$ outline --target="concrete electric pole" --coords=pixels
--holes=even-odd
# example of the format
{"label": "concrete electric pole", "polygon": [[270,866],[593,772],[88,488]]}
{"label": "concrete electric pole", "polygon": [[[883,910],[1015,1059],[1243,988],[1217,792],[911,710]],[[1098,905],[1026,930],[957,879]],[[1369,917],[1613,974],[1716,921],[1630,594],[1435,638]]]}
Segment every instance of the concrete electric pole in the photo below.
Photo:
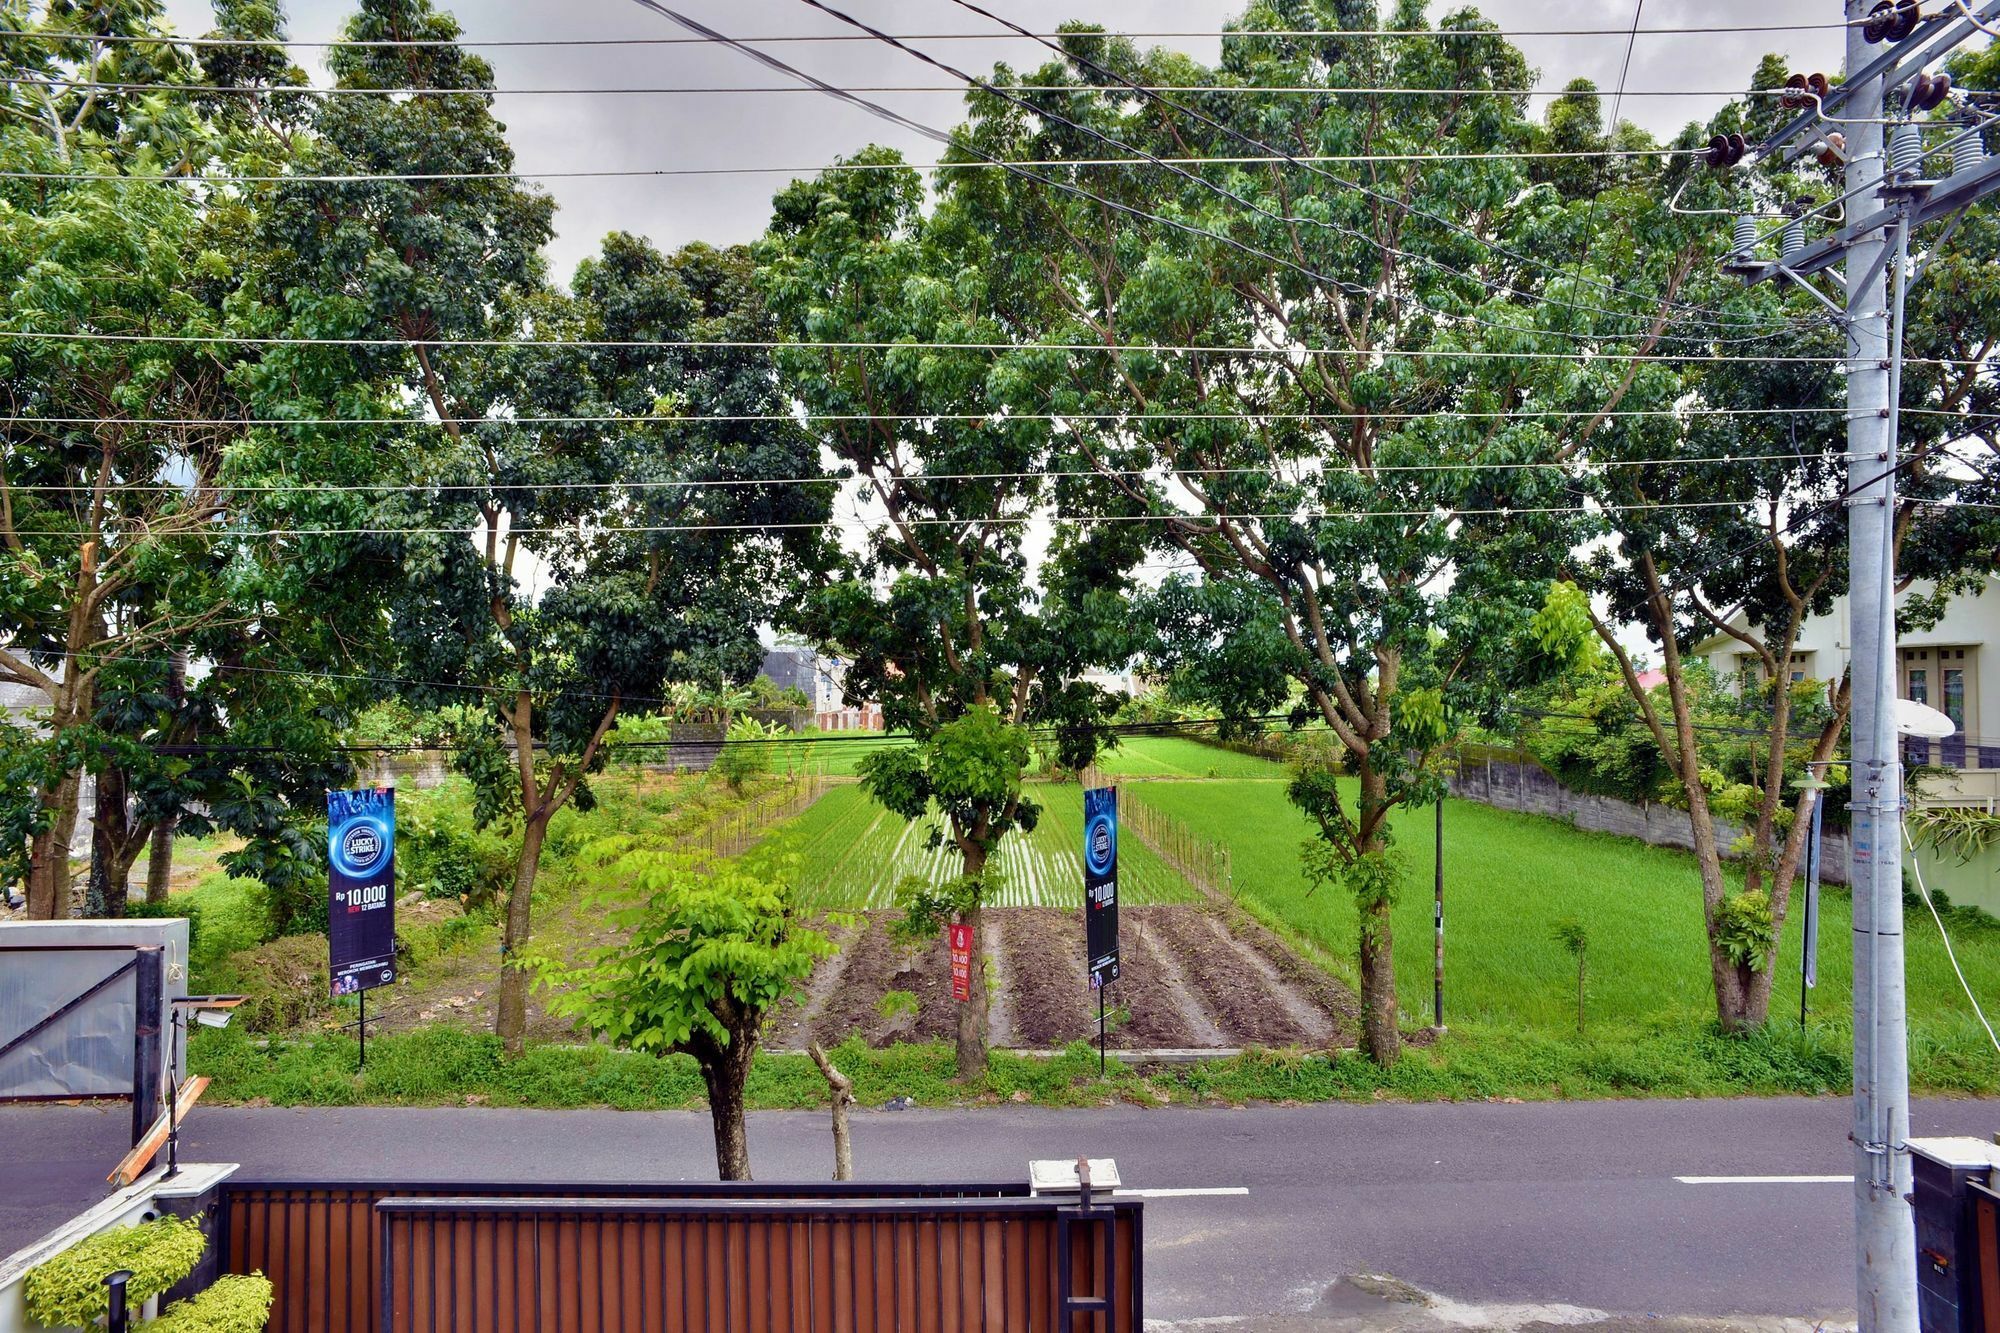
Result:
{"label": "concrete electric pole", "polygon": [[[1912,276],[1911,233],[2000,189],[2000,158],[1987,156],[1983,137],[1994,117],[1952,92],[1948,77],[1927,70],[2000,16],[2000,0],[1948,0],[1945,10],[1926,17],[1915,0],[1845,0],[1845,78],[1833,88],[1817,76],[1793,76],[1797,100],[1812,103],[1754,150],[1752,165],[1787,165],[1810,153],[1829,163],[1845,159],[1845,222],[1816,244],[1806,246],[1798,214],[1779,228],[1776,260],[1762,256],[1753,214],[1738,224],[1736,248],[1726,267],[1751,282],[1787,279],[1836,313],[1847,340],[1848,461],[1845,500],[1849,513],[1852,719],[1854,1085],[1851,1132],[1854,1161],[1857,1305],[1861,1333],[1915,1333],[1918,1325],[1909,1128],[1908,1057],[1901,888],[1903,780],[1894,712],[1898,693],[1894,573],[1904,293]],[[1813,277],[1845,264],[1838,302],[1819,290]],[[1745,153],[1718,136],[1710,165],[1734,165]],[[1950,117],[1927,115],[1949,101]]]}
{"label": "concrete electric pole", "polygon": [[[1902,291],[1907,214],[1887,226],[1850,240],[1845,257],[1852,704],[1851,735],[1853,926],[1853,1147],[1858,1314],[1861,1333],[1912,1333],[1917,1328],[1911,1162],[1902,1146],[1908,1133],[1908,1079],[1901,890],[1901,771],[1892,715],[1896,696],[1893,558],[1897,454],[1895,390],[1901,338],[1892,341],[1888,290]],[[1860,27],[1869,0],[1846,0],[1847,192],[1855,201],[1879,198],[1884,174],[1883,78],[1862,73],[1877,53]]]}

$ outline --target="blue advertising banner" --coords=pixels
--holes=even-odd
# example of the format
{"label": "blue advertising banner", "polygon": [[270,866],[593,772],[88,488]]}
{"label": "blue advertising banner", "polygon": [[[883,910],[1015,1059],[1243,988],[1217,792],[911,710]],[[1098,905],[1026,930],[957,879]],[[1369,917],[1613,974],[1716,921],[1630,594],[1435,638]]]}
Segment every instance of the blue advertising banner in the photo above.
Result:
{"label": "blue advertising banner", "polygon": [[1084,844],[1083,853],[1087,960],[1091,988],[1098,989],[1119,977],[1117,878],[1118,819],[1115,788],[1088,789],[1084,793]]}
{"label": "blue advertising banner", "polygon": [[394,791],[391,787],[328,792],[329,958],[331,992],[338,997],[394,982]]}

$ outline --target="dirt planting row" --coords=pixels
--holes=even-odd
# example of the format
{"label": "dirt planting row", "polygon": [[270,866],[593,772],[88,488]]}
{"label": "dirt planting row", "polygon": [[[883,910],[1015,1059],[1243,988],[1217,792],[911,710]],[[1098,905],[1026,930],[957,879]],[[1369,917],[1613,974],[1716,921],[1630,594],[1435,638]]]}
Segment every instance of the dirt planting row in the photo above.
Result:
{"label": "dirt planting row", "polygon": [[[1125,1050],[1259,1046],[1324,1047],[1352,1042],[1354,1003],[1343,987],[1241,914],[1207,905],[1127,907],[1121,912],[1121,975],[1105,995],[1114,1018],[1108,1044]],[[947,950],[941,940],[910,948],[890,936],[891,912],[873,912],[839,937],[841,950],[818,967],[803,999],[774,1016],[766,1041],[774,1049],[797,1049],[814,1039],[831,1045],[857,1032],[872,1045],[951,1039],[957,1008],[949,993]],[[1096,1035],[1097,998],[1087,985],[1080,914],[1050,907],[988,908],[980,946],[994,991],[989,1011],[995,1048],[1048,1049]],[[916,1011],[883,999],[894,991],[916,996]]]}

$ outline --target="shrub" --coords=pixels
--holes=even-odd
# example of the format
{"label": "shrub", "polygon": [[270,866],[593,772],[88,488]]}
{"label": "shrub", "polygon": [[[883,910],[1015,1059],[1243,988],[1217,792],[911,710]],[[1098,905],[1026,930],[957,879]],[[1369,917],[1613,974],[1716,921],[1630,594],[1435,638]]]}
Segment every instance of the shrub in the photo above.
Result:
{"label": "shrub", "polygon": [[769,772],[772,766],[772,741],[786,733],[782,727],[767,726],[753,717],[744,716],[737,719],[728,726],[725,743],[712,765],[712,770],[735,790],[740,791],[750,779]]}
{"label": "shrub", "polygon": [[33,1323],[52,1328],[89,1326],[108,1313],[108,1293],[103,1280],[112,1273],[126,1269],[133,1274],[126,1287],[129,1302],[135,1306],[163,1292],[192,1272],[206,1247],[199,1220],[162,1217],[153,1222],[103,1231],[44,1261],[29,1273],[25,1285],[26,1308]]}
{"label": "shrub", "polygon": [[126,912],[127,918],[166,919],[184,917],[188,922],[188,955],[191,959],[197,955],[202,923],[199,905],[186,893],[158,902],[134,900],[128,904]]}
{"label": "shrub", "polygon": [[399,794],[396,860],[398,892],[418,891],[431,898],[454,898],[469,907],[491,903],[508,885],[515,870],[518,849],[513,840],[495,828],[478,829],[468,803],[445,792],[422,794]]}
{"label": "shrub", "polygon": [[292,1030],[326,1013],[331,1008],[326,937],[320,935],[290,935],[230,956],[227,966],[231,973],[241,978],[247,999],[242,1009],[244,1027],[253,1032],[268,1033]]}
{"label": "shrub", "polygon": [[195,1296],[173,1303],[156,1319],[141,1326],[150,1333],[259,1333],[267,1324],[273,1299],[272,1283],[260,1273],[220,1277],[209,1287]]}

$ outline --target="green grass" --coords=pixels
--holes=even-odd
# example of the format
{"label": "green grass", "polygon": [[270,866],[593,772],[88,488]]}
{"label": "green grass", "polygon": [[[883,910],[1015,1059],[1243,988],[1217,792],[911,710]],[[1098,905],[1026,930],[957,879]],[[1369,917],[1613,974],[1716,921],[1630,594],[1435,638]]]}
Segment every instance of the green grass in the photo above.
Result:
{"label": "green grass", "polygon": [[[831,1052],[864,1107],[905,1096],[924,1106],[1026,1102],[1049,1107],[1080,1107],[1118,1100],[1145,1105],[1351,1100],[1540,1099],[1619,1096],[1822,1095],[1845,1089],[1845,1061],[1806,1035],[1776,1029],[1745,1039],[1726,1039],[1692,1027],[1639,1048],[1619,1041],[1576,1042],[1531,1033],[1499,1045],[1453,1037],[1430,1048],[1411,1049],[1393,1069],[1383,1070],[1350,1051],[1328,1055],[1257,1051],[1197,1064],[1132,1068],[1113,1056],[1100,1080],[1095,1049],[1079,1042],[1053,1058],[993,1053],[986,1077],[960,1084],[950,1046],[902,1044],[875,1051],[852,1039]],[[692,1059],[634,1054],[599,1046],[537,1045],[509,1063],[491,1033],[438,1026],[371,1039],[367,1071],[358,1075],[356,1042],[342,1033],[259,1046],[234,1029],[198,1032],[191,1051],[192,1066],[213,1079],[206,1100],[219,1103],[266,1102],[277,1105],[480,1105],[552,1108],[695,1109],[705,1105],[701,1080]],[[758,1052],[745,1098],[752,1109],[804,1109],[825,1106],[826,1084],[804,1054]]]}
{"label": "green grass", "polygon": [[[226,962],[232,954],[255,947],[263,938],[265,908],[262,887],[254,881],[234,878],[218,867],[204,873],[193,887],[170,895],[169,904],[196,921],[190,953],[189,989],[197,993],[218,993],[236,990],[237,980]],[[180,838],[175,841],[175,860],[181,863],[208,850],[203,840]]]}
{"label": "green grass", "polygon": [[1283,779],[1287,773],[1282,764],[1176,736],[1139,736],[1124,739],[1117,747],[1100,755],[1096,766],[1108,776],[1119,778],[1166,778]]}
{"label": "green grass", "polygon": [[[1552,935],[1558,921],[1573,916],[1589,929],[1589,1032],[1608,1052],[1622,1045],[1635,1063],[1685,1060],[1689,1035],[1703,1032],[1714,1017],[1696,870],[1690,855],[1614,836],[1581,832],[1557,821],[1454,800],[1445,806],[1446,1019],[1451,1028],[1488,1044],[1525,1039],[1576,1042],[1575,966]],[[1135,783],[1127,791],[1231,847],[1235,889],[1257,913],[1347,959],[1355,953],[1356,915],[1351,898],[1332,890],[1312,891],[1299,870],[1299,850],[1310,828],[1275,782]],[[2000,1090],[2000,1063],[1964,999],[1928,913],[1911,914],[1906,942],[1914,1075],[1933,1090]],[[1405,813],[1397,822],[1407,875],[1394,921],[1399,997],[1408,1020],[1426,1021],[1431,1009],[1434,842],[1431,810]],[[1843,890],[1822,896],[1819,985],[1811,993],[1810,1045],[1837,1054],[1847,1049],[1851,1010],[1850,901]],[[1963,918],[1950,923],[1959,958],[1977,995],[2000,996],[2000,927]],[[1798,1034],[1800,912],[1794,907],[1779,951],[1771,1010],[1774,1032]]]}
{"label": "green grass", "polygon": [[[953,848],[927,846],[926,825],[909,823],[875,803],[858,785],[836,786],[781,831],[782,845],[800,857],[797,879],[801,904],[812,911],[890,907],[894,889],[908,875],[923,875],[940,884],[958,873],[959,859]],[[1043,810],[1034,832],[1007,834],[993,863],[1002,887],[991,900],[995,905],[1081,907],[1082,790],[1074,785],[1030,784],[1030,794]],[[1128,841],[1121,851],[1121,892],[1137,904],[1196,901],[1200,894],[1151,852]]]}

